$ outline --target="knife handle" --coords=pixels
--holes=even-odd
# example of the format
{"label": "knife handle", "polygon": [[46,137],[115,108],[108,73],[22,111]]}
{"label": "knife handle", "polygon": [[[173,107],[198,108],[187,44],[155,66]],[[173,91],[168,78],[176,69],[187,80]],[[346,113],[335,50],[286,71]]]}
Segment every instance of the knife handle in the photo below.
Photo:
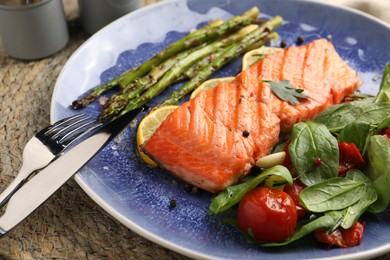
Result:
{"label": "knife handle", "polygon": [[70,178],[86,164],[107,144],[129,124],[144,108],[140,108],[131,111],[115,119],[104,126],[93,135],[83,141],[75,146],[59,158],[51,163],[45,168],[39,172],[28,181],[17,191],[13,194],[8,203],[5,212],[0,218],[0,237],[4,235],[16,226],[34,211],[42,204],[53,194]]}

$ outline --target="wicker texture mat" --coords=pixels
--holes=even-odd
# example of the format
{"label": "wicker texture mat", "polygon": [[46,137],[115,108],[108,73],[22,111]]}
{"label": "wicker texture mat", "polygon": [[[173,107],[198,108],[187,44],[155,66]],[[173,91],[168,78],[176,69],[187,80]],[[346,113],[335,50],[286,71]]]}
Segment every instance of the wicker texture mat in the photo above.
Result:
{"label": "wicker texture mat", "polygon": [[[49,259],[53,258],[64,259],[187,259],[182,256],[146,240],[128,229],[110,216],[85,194],[74,181],[70,180],[52,197],[41,207],[9,234],[6,238],[0,239],[0,258],[9,259]],[[71,38],[66,48],[53,56],[38,61],[26,62],[10,58],[2,50],[0,45],[0,109],[1,113],[0,122],[0,190],[2,190],[11,182],[21,166],[23,148],[28,140],[40,129],[49,124],[50,103],[53,89],[58,75],[69,57],[88,37],[80,28],[77,18],[76,0],[64,0],[70,30]],[[157,1],[148,0],[146,5]]]}
{"label": "wicker texture mat", "polygon": [[[110,216],[85,194],[74,181],[70,180],[52,197],[41,207],[15,229],[5,238],[0,240],[0,257],[7,259],[103,259],[184,259],[180,255],[163,248],[137,235],[115,220]],[[57,78],[63,66],[71,55],[88,37],[81,29],[76,19],[75,1],[64,0],[65,4],[71,37],[67,47],[53,56],[38,61],[28,62],[10,58],[0,49],[0,109],[1,113],[0,122],[0,190],[2,190],[11,182],[21,166],[23,148],[28,140],[40,129],[49,124],[50,104],[53,89]]]}

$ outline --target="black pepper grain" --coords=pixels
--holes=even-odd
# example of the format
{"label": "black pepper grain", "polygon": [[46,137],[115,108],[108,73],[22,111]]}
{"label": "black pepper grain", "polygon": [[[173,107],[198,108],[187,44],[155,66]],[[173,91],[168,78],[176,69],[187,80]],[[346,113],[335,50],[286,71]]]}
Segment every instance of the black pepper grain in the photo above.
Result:
{"label": "black pepper grain", "polygon": [[250,133],[248,130],[244,130],[242,134],[244,138],[245,137],[247,137],[251,134]]}
{"label": "black pepper grain", "polygon": [[303,43],[305,40],[306,39],[302,36],[298,36],[296,43],[298,44],[298,45]]}
{"label": "black pepper grain", "polygon": [[286,40],[283,39],[280,44],[281,49],[282,48],[284,48],[288,45],[287,44]]}
{"label": "black pepper grain", "polygon": [[171,199],[169,205],[170,208],[175,208],[177,204],[175,199]]}

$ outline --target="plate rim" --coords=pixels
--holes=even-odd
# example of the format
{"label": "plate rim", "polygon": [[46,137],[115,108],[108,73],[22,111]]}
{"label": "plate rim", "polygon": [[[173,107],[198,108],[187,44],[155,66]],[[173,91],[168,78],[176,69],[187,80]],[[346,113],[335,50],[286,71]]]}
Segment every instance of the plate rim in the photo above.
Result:
{"label": "plate rim", "polygon": [[[84,192],[102,208],[109,214],[132,231],[148,240],[166,248],[174,251],[182,255],[198,259],[219,259],[217,258],[191,249],[185,248],[163,239],[144,229],[132,221],[131,221],[111,206],[84,182],[79,173],[75,173],[74,179]],[[69,65],[71,60],[81,52],[89,42],[93,41],[101,31],[109,29],[124,20],[129,16],[135,15],[142,12],[149,12],[150,9],[154,9],[160,6],[181,2],[187,2],[187,0],[164,0],[141,8],[123,16],[107,25],[91,36],[76,49],[68,59],[57,78],[52,95],[50,109],[50,122],[54,123],[56,119],[56,114],[52,112],[55,111],[55,99],[58,89],[59,80]],[[339,5],[334,3],[329,3],[321,2],[318,0],[289,0],[291,1],[302,2],[312,4],[321,5],[333,8],[344,10],[366,18],[383,26],[390,30],[390,24],[368,13],[348,6]],[[343,255],[327,258],[328,259],[338,260],[345,259],[365,259],[368,257],[372,258],[383,255],[390,252],[390,243],[380,247],[366,251],[348,254],[347,256]]]}

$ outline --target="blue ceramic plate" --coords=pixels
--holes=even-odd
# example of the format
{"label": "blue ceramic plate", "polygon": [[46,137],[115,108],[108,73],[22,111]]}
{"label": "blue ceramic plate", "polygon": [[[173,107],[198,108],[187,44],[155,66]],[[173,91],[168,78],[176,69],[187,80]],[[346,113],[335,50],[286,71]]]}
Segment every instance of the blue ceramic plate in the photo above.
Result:
{"label": "blue ceramic plate", "polygon": [[[385,63],[390,61],[390,26],[360,12],[310,1],[284,0],[175,0],[162,2],[134,12],[114,22],[97,33],[78,49],[68,61],[58,79],[52,101],[51,113],[53,122],[76,112],[69,108],[72,101],[97,84],[106,82],[124,71],[141,63],[172,42],[204,23],[217,18],[227,19],[240,14],[255,6],[259,7],[264,18],[280,14],[286,22],[277,30],[283,39],[290,45],[294,44],[298,36],[303,35],[307,42],[324,36],[331,40],[342,57],[357,71],[364,81],[362,88],[363,92],[376,94]],[[150,240],[185,255],[196,258],[248,259],[277,259],[327,258],[342,259],[371,258],[390,251],[390,209],[381,215],[365,215],[366,227],[364,239],[360,246],[344,249],[333,249],[320,245],[310,236],[289,246],[278,248],[262,248],[248,244],[239,233],[216,217],[210,217],[207,213],[211,196],[205,192],[196,196],[183,190],[184,184],[163,171],[147,167],[138,157],[135,152],[135,123],[107,147],[76,175],[76,181],[97,203],[130,229]],[[214,76],[216,77],[236,75],[240,70],[241,62],[239,58]],[[98,101],[83,110],[88,114],[97,115],[101,109]],[[177,207],[170,209],[169,203],[171,199],[177,200]],[[154,103],[165,97],[169,93],[163,93]]]}

